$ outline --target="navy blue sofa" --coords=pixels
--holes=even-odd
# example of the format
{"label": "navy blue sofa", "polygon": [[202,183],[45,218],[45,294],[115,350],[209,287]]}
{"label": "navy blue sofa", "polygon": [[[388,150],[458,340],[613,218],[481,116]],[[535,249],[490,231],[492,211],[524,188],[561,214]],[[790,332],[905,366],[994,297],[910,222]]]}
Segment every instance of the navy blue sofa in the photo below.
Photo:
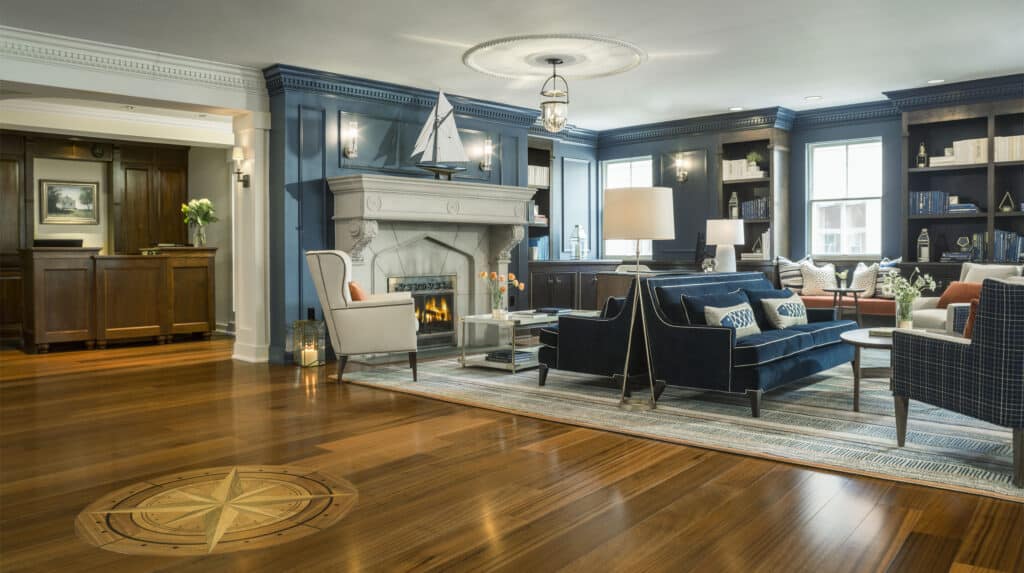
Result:
{"label": "navy blue sofa", "polygon": [[681,298],[683,294],[699,296],[732,292],[738,289],[771,290],[775,288],[760,271],[650,277],[642,281],[642,298],[647,310],[647,325],[655,377],[670,385],[748,395],[753,417],[759,417],[762,393],[854,359],[854,348],[840,339],[841,332],[858,328],[853,320],[835,320],[834,309],[807,309],[809,323],[780,330],[762,328],[762,333],[737,339],[730,328],[690,324]]}

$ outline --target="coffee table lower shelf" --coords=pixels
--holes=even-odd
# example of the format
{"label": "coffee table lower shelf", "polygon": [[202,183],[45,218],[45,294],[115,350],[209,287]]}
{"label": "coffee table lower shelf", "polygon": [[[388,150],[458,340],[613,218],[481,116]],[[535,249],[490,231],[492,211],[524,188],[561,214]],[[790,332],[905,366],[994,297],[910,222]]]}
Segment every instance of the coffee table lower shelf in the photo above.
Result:
{"label": "coffee table lower shelf", "polygon": [[523,360],[516,360],[514,364],[510,362],[491,361],[486,359],[486,354],[468,356],[464,358],[460,358],[460,363],[462,367],[475,367],[488,368],[513,372],[517,372],[538,367],[540,363],[537,357],[540,346],[534,347],[522,347],[515,349],[518,351],[530,352],[530,357]]}

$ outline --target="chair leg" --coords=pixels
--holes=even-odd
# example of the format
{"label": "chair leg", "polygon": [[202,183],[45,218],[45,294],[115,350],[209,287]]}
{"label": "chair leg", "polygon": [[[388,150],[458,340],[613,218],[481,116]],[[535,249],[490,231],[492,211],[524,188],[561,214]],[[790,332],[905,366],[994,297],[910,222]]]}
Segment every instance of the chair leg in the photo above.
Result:
{"label": "chair leg", "polygon": [[417,380],[417,351],[411,351],[408,356],[410,366],[412,370],[413,376],[413,381],[416,382]]}
{"label": "chair leg", "polygon": [[1020,488],[1024,488],[1024,428],[1015,428],[1013,431],[1013,447],[1014,475],[1013,482],[1016,487]]}
{"label": "chair leg", "polygon": [[348,360],[348,356],[339,356],[338,359],[337,374],[338,382],[339,384],[343,383],[343,374]]}
{"label": "chair leg", "polygon": [[907,425],[909,404],[909,398],[894,394],[897,442],[899,447],[903,447],[905,444]]}
{"label": "chair leg", "polygon": [[752,411],[752,417],[756,418],[760,418],[760,408],[763,394],[763,390],[747,390],[746,393],[750,401],[751,413]]}
{"label": "chair leg", "polygon": [[538,379],[538,386],[545,386],[549,368],[548,365],[541,363],[538,367],[539,378]]}

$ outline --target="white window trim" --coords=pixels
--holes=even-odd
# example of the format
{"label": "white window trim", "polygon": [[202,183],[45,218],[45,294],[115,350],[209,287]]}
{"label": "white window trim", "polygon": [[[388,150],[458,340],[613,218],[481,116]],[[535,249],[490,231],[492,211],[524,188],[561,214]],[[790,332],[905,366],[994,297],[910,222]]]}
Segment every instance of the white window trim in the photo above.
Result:
{"label": "white window trim", "polygon": [[[651,161],[651,180],[653,185],[654,181],[655,169],[654,159],[653,155],[644,155],[642,156],[628,157],[604,160],[600,162],[600,200],[602,217],[604,206],[603,200],[607,175],[607,166],[611,164],[624,163],[628,163],[640,161]],[[624,262],[636,261],[635,249],[629,254],[612,254],[610,255],[606,253],[606,240],[603,236],[604,232],[602,223],[601,230],[601,236],[599,241],[600,255],[601,258],[610,257],[621,257]],[[653,262],[653,241],[649,240],[640,241],[642,245],[645,243],[649,245],[650,254],[643,254],[643,246],[641,249],[640,262]]]}
{"label": "white window trim", "polygon": [[[813,258],[820,258],[824,260],[847,261],[863,261],[867,259],[881,259],[881,253],[847,254],[822,254],[813,252],[813,230],[812,226],[813,214],[812,205],[816,202],[841,202],[871,199],[877,199],[881,202],[884,196],[884,183],[885,165],[884,142],[882,136],[874,136],[861,138],[814,142],[805,144],[805,243],[807,253]],[[855,197],[842,199],[813,199],[813,150],[818,147],[825,147],[842,145],[846,146],[863,143],[874,143],[875,141],[883,146],[881,156],[882,190],[878,196]],[[880,228],[882,236],[879,237],[879,251],[881,251],[884,240],[885,229],[883,224]],[[849,156],[847,152],[847,166]]]}

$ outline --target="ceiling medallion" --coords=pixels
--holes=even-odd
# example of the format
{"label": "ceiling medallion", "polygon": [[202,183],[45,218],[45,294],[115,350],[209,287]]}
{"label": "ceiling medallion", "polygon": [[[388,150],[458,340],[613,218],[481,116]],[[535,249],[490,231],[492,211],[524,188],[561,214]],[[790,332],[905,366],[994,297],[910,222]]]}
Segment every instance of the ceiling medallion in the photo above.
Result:
{"label": "ceiling medallion", "polygon": [[318,532],[340,520],[355,506],[358,493],[349,482],[313,470],[290,466],[229,466],[190,471],[141,482],[115,491],[99,499],[80,513],[76,520],[76,530],[80,538],[91,545],[119,553],[170,556],[192,556],[263,548],[291,541]]}
{"label": "ceiling medallion", "polygon": [[604,77],[626,72],[646,61],[647,55],[643,50],[629,42],[587,34],[536,34],[501,38],[485,42],[472,47],[463,54],[463,63],[474,70],[497,77],[509,79],[544,79],[551,66],[550,59],[561,59],[560,69],[565,77],[572,79],[588,79]]}

